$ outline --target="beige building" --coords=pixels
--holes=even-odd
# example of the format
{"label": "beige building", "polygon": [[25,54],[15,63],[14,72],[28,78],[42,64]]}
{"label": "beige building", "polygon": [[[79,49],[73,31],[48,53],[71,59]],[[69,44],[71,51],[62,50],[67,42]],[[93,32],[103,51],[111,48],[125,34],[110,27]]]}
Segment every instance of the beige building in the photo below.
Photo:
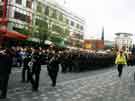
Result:
{"label": "beige building", "polygon": [[129,47],[130,49],[133,45],[133,44],[132,40],[133,42],[132,36],[134,36],[130,33],[115,33],[116,36],[115,41],[115,45],[116,45],[118,49],[122,49],[123,48],[127,50],[129,50]]}

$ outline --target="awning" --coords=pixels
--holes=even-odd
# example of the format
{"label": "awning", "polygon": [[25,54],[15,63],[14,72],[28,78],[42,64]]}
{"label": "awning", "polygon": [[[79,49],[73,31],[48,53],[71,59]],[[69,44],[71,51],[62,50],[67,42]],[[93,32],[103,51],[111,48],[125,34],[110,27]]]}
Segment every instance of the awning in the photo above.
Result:
{"label": "awning", "polygon": [[29,37],[18,32],[13,31],[9,31],[6,29],[0,29],[0,34],[1,32],[0,36],[11,38],[20,39],[20,40],[24,40],[28,38]]}

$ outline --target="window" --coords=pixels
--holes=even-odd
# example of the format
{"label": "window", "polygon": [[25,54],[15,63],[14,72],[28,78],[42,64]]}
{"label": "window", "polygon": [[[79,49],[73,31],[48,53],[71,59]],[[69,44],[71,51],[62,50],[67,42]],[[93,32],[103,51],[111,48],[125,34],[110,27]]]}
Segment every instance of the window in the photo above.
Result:
{"label": "window", "polygon": [[3,15],[3,6],[0,6],[0,17],[4,16]]}
{"label": "window", "polygon": [[47,5],[45,8],[45,15],[48,15],[49,17],[49,7]]}
{"label": "window", "polygon": [[81,26],[78,24],[77,23],[76,28],[79,28]]}
{"label": "window", "polygon": [[32,4],[33,3],[29,0],[26,1],[26,6],[27,8],[31,8]]}
{"label": "window", "polygon": [[63,21],[63,15],[64,14],[60,13],[59,18],[60,21]]}
{"label": "window", "polygon": [[54,8],[53,10],[52,17],[56,19],[57,19],[57,12]]}
{"label": "window", "polygon": [[66,20],[66,24],[69,24],[69,20],[67,18]]}
{"label": "window", "polygon": [[22,21],[29,22],[30,20],[29,21],[30,17],[28,16],[23,14],[16,11],[15,10],[14,18]]}
{"label": "window", "polygon": [[37,5],[37,12],[41,13],[42,11],[42,6],[41,2],[38,2]]}
{"label": "window", "polygon": [[71,22],[71,26],[74,26],[74,22],[72,20]]}
{"label": "window", "polygon": [[83,30],[84,29],[83,26],[80,26],[80,29]]}
{"label": "window", "polygon": [[16,3],[21,5],[22,4],[22,0],[16,0]]}

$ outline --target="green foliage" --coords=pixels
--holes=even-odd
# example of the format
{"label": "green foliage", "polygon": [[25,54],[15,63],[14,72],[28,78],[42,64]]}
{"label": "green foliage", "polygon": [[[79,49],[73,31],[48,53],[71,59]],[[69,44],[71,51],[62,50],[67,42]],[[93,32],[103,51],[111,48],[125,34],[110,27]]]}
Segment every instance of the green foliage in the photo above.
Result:
{"label": "green foliage", "polygon": [[48,30],[48,23],[42,20],[38,19],[36,19],[36,24],[39,28],[40,30],[40,28],[43,29],[43,28],[47,30]]}
{"label": "green foliage", "polygon": [[65,29],[65,31],[63,35],[65,37],[67,37],[68,36],[70,32],[69,29]]}
{"label": "green foliage", "polygon": [[53,33],[50,37],[50,40],[55,43],[56,42],[57,43],[61,43],[59,42],[63,41],[63,38],[58,35],[53,35]]}
{"label": "green foliage", "polygon": [[36,25],[38,26],[37,29],[38,32],[36,33],[42,44],[43,42],[44,44],[44,41],[48,39],[49,35],[49,32],[48,23],[42,20],[38,19],[36,19]]}
{"label": "green foliage", "polygon": [[57,33],[62,37],[63,37],[63,38],[68,36],[70,32],[68,29],[65,29],[65,30],[59,26],[55,25],[53,25],[52,28],[53,31]]}
{"label": "green foliage", "polygon": [[53,25],[52,28],[52,30],[60,34],[62,34],[64,32],[62,28],[56,25]]}

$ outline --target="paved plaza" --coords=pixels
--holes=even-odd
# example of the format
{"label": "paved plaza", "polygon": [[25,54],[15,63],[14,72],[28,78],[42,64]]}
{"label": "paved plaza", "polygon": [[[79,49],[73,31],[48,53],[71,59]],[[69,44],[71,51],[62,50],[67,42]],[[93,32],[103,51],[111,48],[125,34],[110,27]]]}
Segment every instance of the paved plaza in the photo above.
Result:
{"label": "paved plaza", "polygon": [[[135,101],[135,82],[133,76],[134,70],[135,72],[135,67],[125,67],[123,71],[123,74],[121,78],[118,77],[118,72],[117,74],[116,68],[110,69],[98,70],[87,72],[80,73],[80,75],[86,74],[85,76],[79,77],[78,73],[59,74],[58,78],[58,82],[56,87],[54,88],[50,86],[50,82],[51,83],[48,77],[48,81],[46,80],[44,81],[44,78],[46,77],[42,77],[43,75],[41,74],[41,79],[40,82],[45,81],[43,82],[45,83],[40,83],[40,87],[39,92],[32,92],[31,89],[31,85],[29,84],[22,84],[19,82],[18,81],[19,86],[12,88],[13,85],[9,83],[9,85],[8,98],[2,101]],[[72,79],[63,80],[59,80],[59,78],[63,79],[67,77],[70,78],[71,75]],[[20,73],[18,72],[20,71],[15,71],[13,76],[16,76],[16,72]],[[78,79],[77,77],[73,77],[73,75],[78,75]],[[44,75],[48,76],[46,71]],[[46,70],[42,70],[42,72],[44,71]]]}

